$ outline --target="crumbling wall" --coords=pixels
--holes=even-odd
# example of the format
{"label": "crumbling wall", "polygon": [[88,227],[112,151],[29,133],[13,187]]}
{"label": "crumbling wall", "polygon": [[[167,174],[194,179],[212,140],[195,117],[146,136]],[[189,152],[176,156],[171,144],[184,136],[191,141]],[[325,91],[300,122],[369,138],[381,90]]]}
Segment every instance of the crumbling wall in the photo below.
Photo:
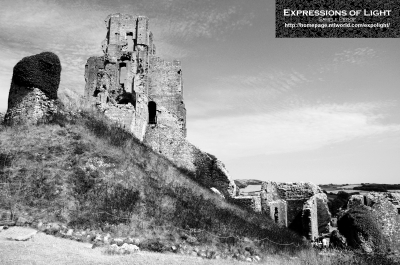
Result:
{"label": "crumbling wall", "polygon": [[57,112],[57,104],[56,100],[49,99],[47,95],[38,88],[30,88],[13,84],[12,84],[10,89],[9,102],[8,109],[4,118],[5,124],[11,125],[20,124],[35,124],[40,121],[48,119],[52,115]]}
{"label": "crumbling wall", "polygon": [[279,183],[275,182],[269,181],[262,184],[262,190],[265,190],[270,195],[273,200],[277,199],[292,200],[305,200],[318,193],[323,193],[320,187],[310,182],[297,182],[299,183],[285,182]]}
{"label": "crumbling wall", "polygon": [[[149,29],[147,17],[116,13],[108,16],[105,21],[107,32],[106,39],[102,42],[103,56],[89,58],[85,68],[85,77],[86,81],[85,92],[86,101],[90,104],[95,105],[105,112],[105,115],[116,121],[121,121],[123,126],[131,131],[137,137],[143,141],[149,120],[148,103],[153,100],[157,106],[158,115],[157,124],[174,129],[173,135],[180,132],[182,136],[186,137],[186,111],[183,101],[182,71],[180,61],[175,61],[171,63],[155,57],[155,47],[153,43],[153,36]],[[134,111],[130,108],[124,108],[122,104],[130,104],[134,106]]]}
{"label": "crumbling wall", "polygon": [[172,62],[167,62],[157,57],[152,56],[150,59],[149,80],[149,97],[175,115],[176,115],[180,123],[183,136],[186,137],[186,111],[183,99],[182,71],[180,62],[176,60]]}
{"label": "crumbling wall", "polygon": [[278,201],[273,201],[266,203],[268,204],[264,206],[263,212],[271,218],[276,223],[282,226],[288,227],[286,226],[288,225],[287,218],[287,202],[283,200],[276,200]]}
{"label": "crumbling wall", "polygon": [[[310,238],[321,233],[328,232],[329,224],[331,216],[327,204],[328,200],[326,194],[323,193],[320,187],[310,182],[306,183],[302,182],[296,183],[280,183],[269,181],[262,183],[261,200],[264,211],[268,215],[274,220],[275,216],[275,212],[274,205],[282,205],[281,201],[285,201],[285,213],[286,225],[292,230],[300,234],[305,234]],[[283,211],[278,209],[278,214]]]}
{"label": "crumbling wall", "polygon": [[352,195],[349,199],[347,204],[347,208],[352,208],[358,205],[364,205],[364,197],[365,199],[364,195],[360,195],[359,194],[355,195]]}
{"label": "crumbling wall", "polygon": [[317,213],[318,229],[318,233],[320,234],[325,233],[329,233],[329,226],[331,219],[331,214],[329,210],[328,203],[328,198],[326,194],[324,193],[320,193],[313,196],[316,198],[317,206]]}
{"label": "crumbling wall", "polygon": [[234,203],[244,208],[255,212],[260,213],[262,212],[261,203],[261,198],[258,196],[238,196],[234,197]]}
{"label": "crumbling wall", "polygon": [[382,230],[381,230],[383,234],[388,241],[392,248],[399,250],[400,248],[400,216],[394,204],[385,198],[379,198],[372,208],[377,214],[378,218],[378,222],[380,225]]}
{"label": "crumbling wall", "polygon": [[183,137],[179,128],[173,128],[163,125],[158,124],[154,125],[149,125],[147,128],[144,139],[144,143],[149,146],[154,150],[165,156],[176,164],[176,165],[192,172],[191,177],[200,184],[208,188],[214,187],[218,189],[226,198],[235,196],[236,192],[236,186],[222,162],[213,156],[204,152],[189,142]]}
{"label": "crumbling wall", "polygon": [[304,236],[311,240],[318,238],[318,229],[317,202],[316,197],[313,196],[308,200],[305,203],[303,207],[302,215],[303,231]]}

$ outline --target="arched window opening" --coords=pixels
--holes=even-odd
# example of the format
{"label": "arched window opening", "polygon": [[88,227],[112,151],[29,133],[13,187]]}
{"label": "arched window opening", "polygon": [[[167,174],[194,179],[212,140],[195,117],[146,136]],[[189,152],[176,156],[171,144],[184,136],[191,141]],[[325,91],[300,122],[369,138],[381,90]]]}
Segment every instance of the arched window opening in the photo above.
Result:
{"label": "arched window opening", "polygon": [[149,120],[149,124],[157,124],[157,118],[156,114],[157,108],[156,103],[154,101],[150,101],[148,104]]}
{"label": "arched window opening", "polygon": [[278,209],[279,208],[275,207],[274,218],[275,223],[278,223],[279,218],[278,215]]}

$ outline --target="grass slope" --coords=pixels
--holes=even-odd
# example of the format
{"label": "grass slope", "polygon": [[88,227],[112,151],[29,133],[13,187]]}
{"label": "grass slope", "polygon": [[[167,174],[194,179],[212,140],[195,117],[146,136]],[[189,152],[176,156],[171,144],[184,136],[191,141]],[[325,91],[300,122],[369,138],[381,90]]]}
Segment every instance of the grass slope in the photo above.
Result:
{"label": "grass slope", "polygon": [[[0,133],[0,181],[1,185],[0,208],[9,210],[15,213],[27,213],[37,219],[61,222],[73,227],[106,229],[114,226],[112,233],[151,238],[156,237],[171,241],[178,241],[183,229],[192,231],[200,244],[236,243],[238,238],[246,237],[254,240],[268,238],[259,244],[270,253],[298,251],[305,247],[303,240],[291,231],[277,226],[267,217],[246,211],[230,204],[208,190],[193,182],[188,175],[192,173],[176,167],[167,159],[153,152],[130,134],[95,112],[85,111],[75,116],[59,115],[51,123],[36,126],[2,127]],[[271,242],[290,245],[286,247]],[[225,238],[218,238],[212,235],[217,235]]]}

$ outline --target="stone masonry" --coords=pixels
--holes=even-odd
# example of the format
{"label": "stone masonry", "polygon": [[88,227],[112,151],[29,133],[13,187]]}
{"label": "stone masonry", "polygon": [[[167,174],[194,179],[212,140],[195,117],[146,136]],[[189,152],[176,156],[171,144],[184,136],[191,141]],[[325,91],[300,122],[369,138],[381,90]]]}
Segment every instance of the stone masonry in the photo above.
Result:
{"label": "stone masonry", "polygon": [[108,16],[105,21],[107,32],[106,39],[102,42],[103,56],[89,58],[85,68],[85,77],[86,83],[84,95],[87,103],[95,106],[111,119],[117,122],[136,137],[157,152],[163,155],[179,166],[192,172],[193,179],[207,188],[215,187],[226,197],[233,197],[236,192],[236,186],[222,162],[213,156],[202,151],[186,140],[186,110],[183,98],[183,92],[182,69],[180,61],[175,60],[171,62],[166,61],[156,56],[156,47],[153,39],[153,35],[149,29],[149,18],[142,16],[135,16],[117,13]]}
{"label": "stone masonry", "polygon": [[[249,209],[252,209],[267,215],[278,224],[289,228],[305,236],[309,239],[313,239],[319,236],[320,234],[329,232],[329,224],[331,216],[327,204],[328,200],[327,197],[317,185],[310,183],[280,183],[270,181],[262,183],[261,188],[260,196],[238,196],[234,198],[237,204],[242,205]],[[260,212],[258,209],[258,199],[260,199],[261,207]]]}

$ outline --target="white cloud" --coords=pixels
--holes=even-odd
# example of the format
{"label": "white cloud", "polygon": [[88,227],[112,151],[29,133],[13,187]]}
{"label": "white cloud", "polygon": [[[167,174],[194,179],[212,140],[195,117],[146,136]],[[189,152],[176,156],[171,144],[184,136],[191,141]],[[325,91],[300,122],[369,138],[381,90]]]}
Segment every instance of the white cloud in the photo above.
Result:
{"label": "white cloud", "polygon": [[311,82],[304,74],[294,70],[272,70],[268,71],[263,71],[254,75],[243,75],[239,74],[216,78],[209,83],[200,84],[202,93],[199,97],[191,98],[196,102],[192,104],[190,100],[186,101],[190,107],[190,111],[191,119],[202,118],[219,115],[219,117],[224,116],[241,115],[245,112],[257,113],[276,110],[302,104],[301,99],[294,92],[301,89],[303,84]]}
{"label": "white cloud", "polygon": [[204,119],[193,121],[190,126],[189,140],[198,145],[208,152],[213,153],[223,159],[229,159],[260,154],[273,154],[317,149],[324,146],[357,138],[371,136],[382,136],[386,133],[400,131],[400,125],[387,125],[378,123],[383,116],[380,112],[388,104],[368,103],[360,104],[327,104],[297,108],[289,110],[277,111],[263,114],[247,115],[233,117]]}
{"label": "white cloud", "polygon": [[358,48],[351,50],[346,50],[340,53],[336,53],[334,58],[333,61],[337,63],[348,63],[352,64],[361,65],[365,64],[371,59],[376,58],[378,53],[374,49],[366,47],[362,47],[364,48]]}

